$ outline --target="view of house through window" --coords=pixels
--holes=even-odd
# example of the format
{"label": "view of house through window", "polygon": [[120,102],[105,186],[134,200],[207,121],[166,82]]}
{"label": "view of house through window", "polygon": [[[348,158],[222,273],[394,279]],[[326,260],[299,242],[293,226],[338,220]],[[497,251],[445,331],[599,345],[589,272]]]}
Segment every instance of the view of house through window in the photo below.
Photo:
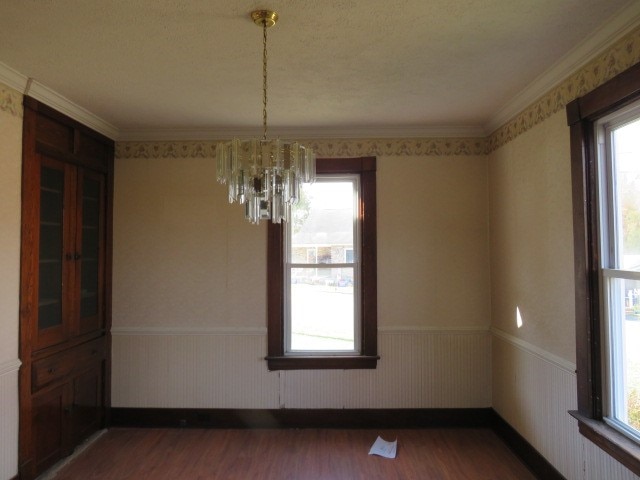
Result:
{"label": "view of house through window", "polygon": [[286,224],[285,237],[285,324],[286,352],[290,354],[316,352],[323,352],[353,354],[359,352],[359,302],[357,302],[359,285],[359,237],[357,217],[358,207],[359,175],[319,175],[315,183],[303,185],[299,202],[292,208],[292,221]]}
{"label": "view of house through window", "polygon": [[605,311],[606,353],[607,370],[605,376],[609,394],[605,405],[606,419],[612,426],[640,442],[640,123],[640,104],[636,107],[600,121],[598,134],[600,150],[600,173],[602,276]]}

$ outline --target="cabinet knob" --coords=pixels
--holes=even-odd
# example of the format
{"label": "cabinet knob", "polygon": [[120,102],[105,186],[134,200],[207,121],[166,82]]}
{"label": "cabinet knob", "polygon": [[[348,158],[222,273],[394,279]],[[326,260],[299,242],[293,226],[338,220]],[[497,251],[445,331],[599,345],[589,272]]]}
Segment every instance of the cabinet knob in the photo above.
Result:
{"label": "cabinet knob", "polygon": [[70,253],[67,253],[65,256],[66,260],[70,261],[74,259],[74,255]]}
{"label": "cabinet knob", "polygon": [[75,253],[74,258],[74,260],[80,260],[82,257],[80,253]]}
{"label": "cabinet knob", "polygon": [[50,368],[46,371],[50,374],[51,374],[55,373],[56,369],[52,367]]}

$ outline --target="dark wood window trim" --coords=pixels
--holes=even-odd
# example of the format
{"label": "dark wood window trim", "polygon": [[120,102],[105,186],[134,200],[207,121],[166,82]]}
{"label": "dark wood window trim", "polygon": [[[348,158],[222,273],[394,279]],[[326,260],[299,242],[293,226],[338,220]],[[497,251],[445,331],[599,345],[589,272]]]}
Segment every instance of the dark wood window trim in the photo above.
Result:
{"label": "dark wood window trim", "polygon": [[578,421],[580,433],[597,445],[636,474],[640,476],[640,446],[606,424],[603,420],[603,360],[601,356],[601,343],[605,340],[600,328],[601,316],[599,270],[600,263],[599,252],[597,177],[597,153],[595,141],[595,123],[600,119],[639,99],[640,95],[640,64],[636,64],[591,92],[569,103],[566,108],[568,123],[570,127],[573,207],[576,331],[577,383],[578,411],[570,412]]}
{"label": "dark wood window trim", "polygon": [[284,269],[283,230],[282,225],[268,223],[267,269],[268,333],[268,355],[266,359],[269,370],[338,369],[375,369],[379,358],[377,351],[377,263],[376,240],[376,161],[376,157],[317,159],[317,174],[340,173],[360,173],[361,205],[360,211],[362,250],[361,279],[361,354],[353,356],[287,356],[284,352]]}

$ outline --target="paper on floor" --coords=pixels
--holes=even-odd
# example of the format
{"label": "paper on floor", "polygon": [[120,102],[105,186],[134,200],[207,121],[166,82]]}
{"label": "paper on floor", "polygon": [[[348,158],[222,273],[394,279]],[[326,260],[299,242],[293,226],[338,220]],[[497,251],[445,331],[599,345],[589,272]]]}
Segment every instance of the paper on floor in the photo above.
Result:
{"label": "paper on floor", "polygon": [[384,441],[379,435],[369,451],[369,455],[378,455],[387,458],[396,458],[397,443],[397,439],[392,442]]}

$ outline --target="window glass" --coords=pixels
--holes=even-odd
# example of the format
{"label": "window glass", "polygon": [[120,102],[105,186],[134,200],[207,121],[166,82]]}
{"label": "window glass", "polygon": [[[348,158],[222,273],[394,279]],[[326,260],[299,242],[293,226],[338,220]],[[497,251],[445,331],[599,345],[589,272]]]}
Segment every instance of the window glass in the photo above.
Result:
{"label": "window glass", "polygon": [[358,236],[357,223],[358,176],[319,175],[315,184],[305,184],[301,191],[300,201],[292,207],[292,220],[285,228],[288,261],[285,269],[289,279],[286,300],[286,353],[308,353],[312,352],[353,353],[358,351],[358,309],[356,303],[359,276],[358,265],[355,261],[357,249],[353,240]]}
{"label": "window glass", "polygon": [[608,339],[605,345],[607,364],[606,378],[608,397],[605,407],[606,420],[614,427],[636,440],[640,440],[640,107],[604,120],[600,125],[601,147],[600,169],[601,179],[601,217],[602,273],[605,296],[605,329]]}
{"label": "window glass", "polygon": [[614,171],[614,176],[617,196],[616,201],[618,209],[616,222],[617,226],[616,237],[618,241],[618,267],[627,270],[640,271],[640,119],[631,123],[612,130],[612,148]]}
{"label": "window glass", "polygon": [[355,178],[328,178],[320,176],[314,184],[302,184],[299,202],[292,207],[292,218],[291,227],[288,232],[291,239],[290,261],[294,263],[345,263],[345,250],[353,251],[355,210],[357,193],[354,189],[356,185]]}

